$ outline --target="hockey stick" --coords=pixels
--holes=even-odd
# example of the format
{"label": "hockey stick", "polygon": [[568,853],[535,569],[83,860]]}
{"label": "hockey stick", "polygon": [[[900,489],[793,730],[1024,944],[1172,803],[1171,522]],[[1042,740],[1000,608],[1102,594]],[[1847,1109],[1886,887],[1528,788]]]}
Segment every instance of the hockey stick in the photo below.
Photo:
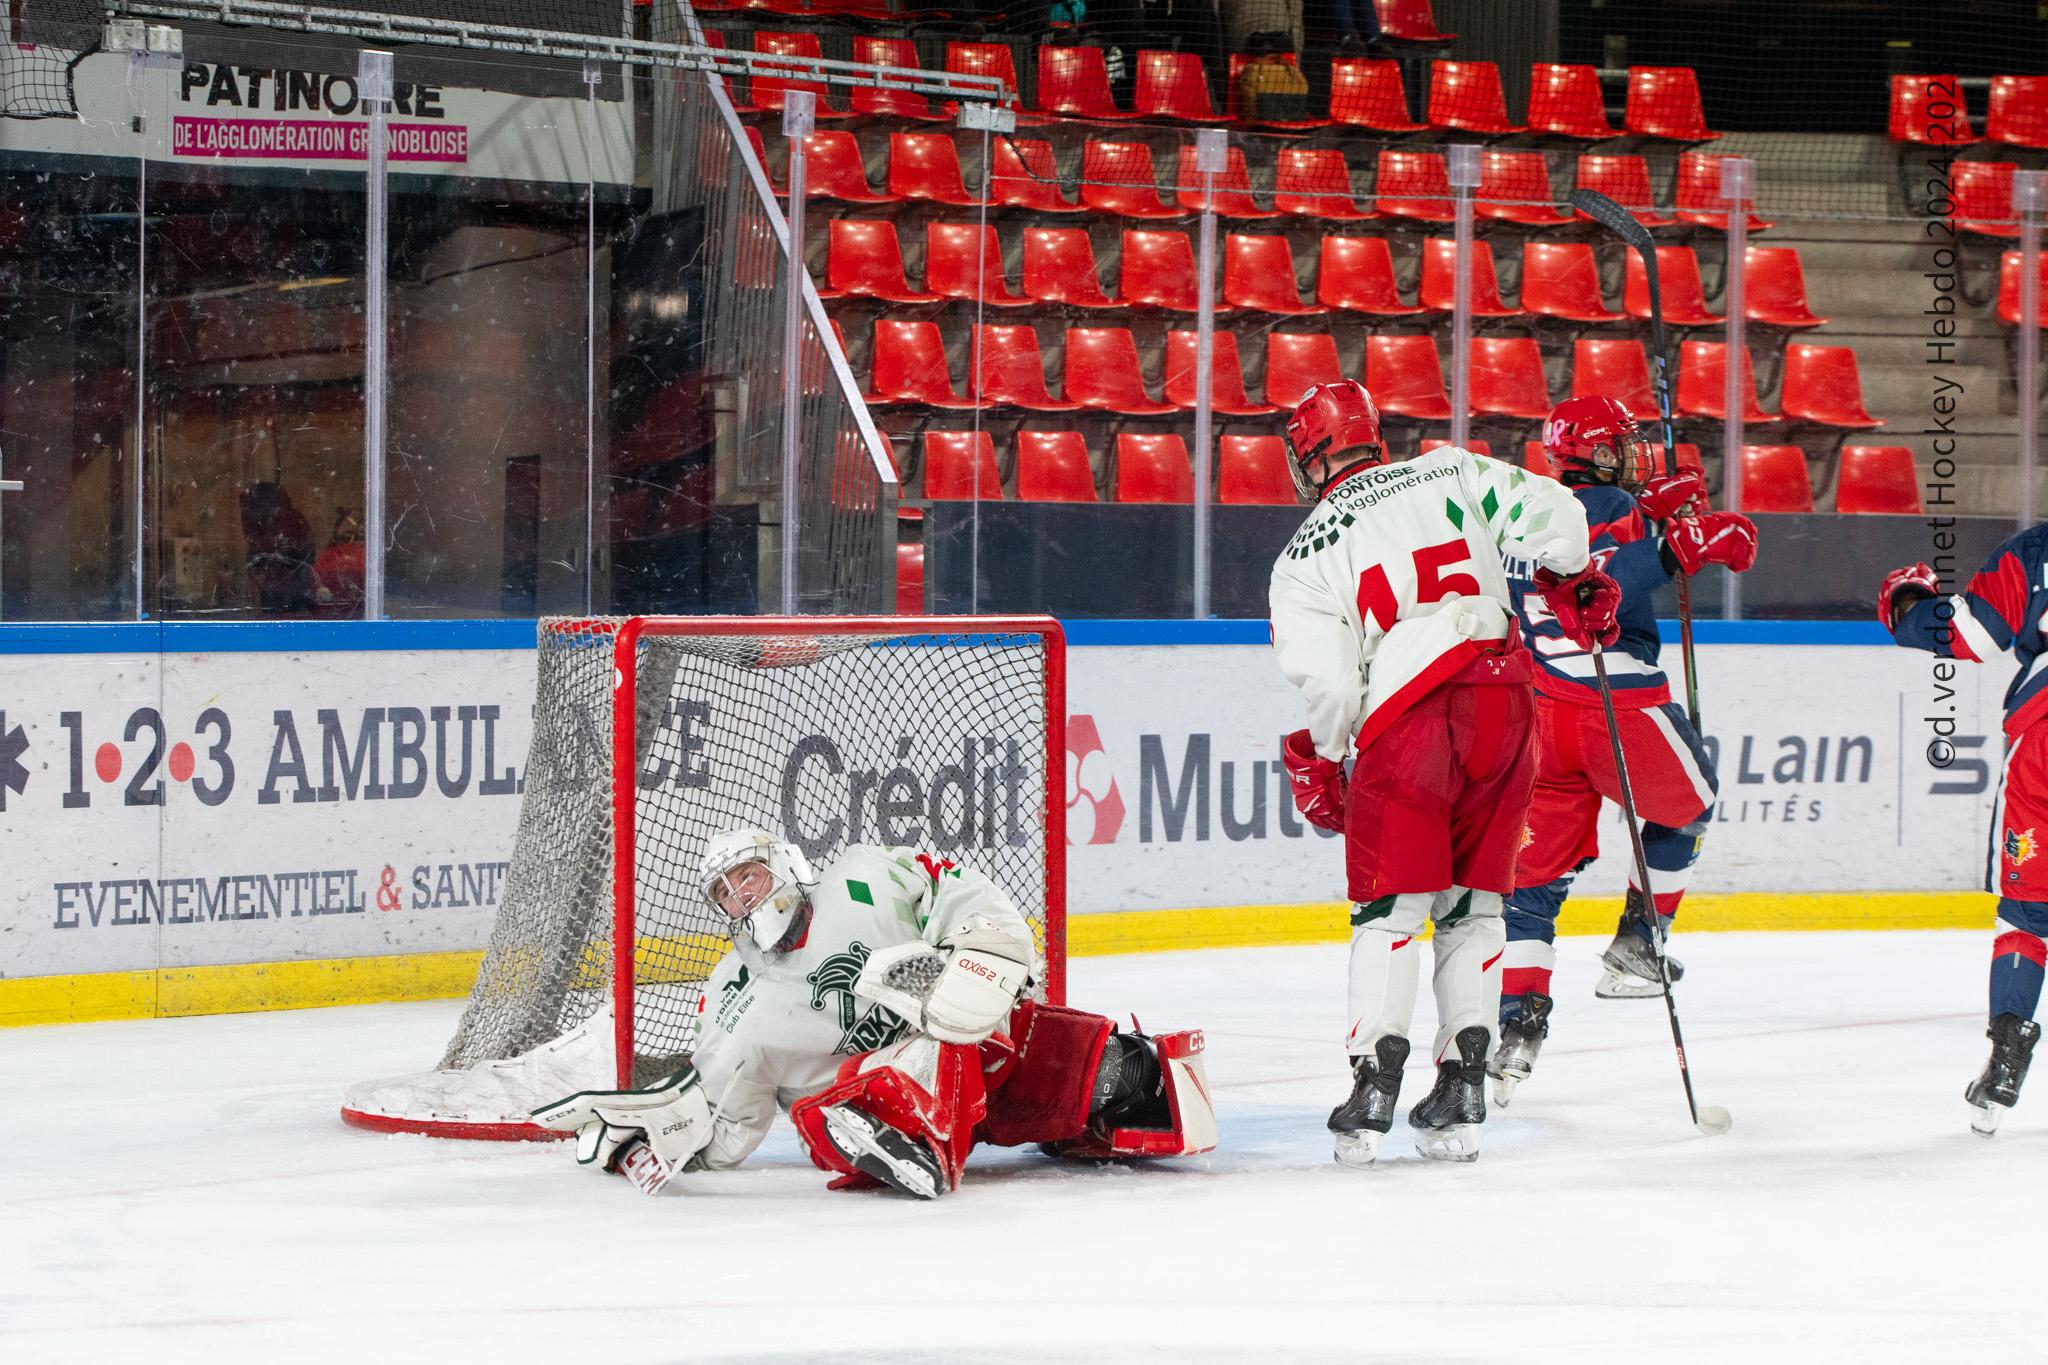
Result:
{"label": "hockey stick", "polygon": [[1681,1078],[1692,1119],[1701,1132],[1714,1136],[1728,1131],[1733,1122],[1727,1109],[1697,1104],[1672,990],[1672,980],[1661,918],[1657,915],[1641,830],[1634,803],[1602,646],[1595,640],[1591,651],[1618,780],[1621,804],[1630,837],[1634,861],[1644,900],[1648,904],[1650,939],[1658,961],[1660,978]]}
{"label": "hockey stick", "polygon": [[[1667,337],[1662,316],[1659,272],[1654,242],[1648,229],[1614,200],[1595,191],[1580,189],[1571,193],[1571,206],[1615,233],[1643,259],[1649,301],[1654,392],[1659,409],[1665,452],[1665,473],[1676,473],[1677,461]],[[1677,576],[1680,634],[1689,719],[1696,733],[1701,727],[1688,574],[1681,570]]]}

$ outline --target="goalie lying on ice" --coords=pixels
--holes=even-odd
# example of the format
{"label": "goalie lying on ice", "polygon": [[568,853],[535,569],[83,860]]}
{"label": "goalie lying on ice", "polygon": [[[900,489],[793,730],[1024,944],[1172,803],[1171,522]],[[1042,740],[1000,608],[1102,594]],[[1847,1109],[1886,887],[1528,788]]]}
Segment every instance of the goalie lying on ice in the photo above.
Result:
{"label": "goalie lying on ice", "polygon": [[653,1194],[680,1171],[736,1167],[758,1146],[780,1109],[788,1110],[807,1152],[838,1189],[886,1186],[928,1200],[957,1187],[965,1157],[976,1143],[1045,1145],[1052,1154],[1084,1159],[1188,1154],[1211,1150],[1216,1137],[1198,1030],[1148,1037],[1117,1030],[1109,1018],[1023,999],[1039,962],[1029,925],[989,878],[946,857],[910,849],[852,846],[819,875],[798,848],[759,829],[736,829],[710,840],[699,871],[702,893],[733,923],[734,945],[703,986],[697,1044],[690,1063],[661,1083],[643,1090],[578,1093],[534,1112],[537,1123],[578,1134],[577,1160],[625,1175]]}

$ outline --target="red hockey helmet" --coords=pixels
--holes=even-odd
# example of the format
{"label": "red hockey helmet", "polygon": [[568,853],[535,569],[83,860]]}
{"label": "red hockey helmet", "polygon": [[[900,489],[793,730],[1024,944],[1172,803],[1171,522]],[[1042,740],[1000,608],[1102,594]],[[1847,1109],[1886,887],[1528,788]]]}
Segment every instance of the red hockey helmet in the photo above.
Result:
{"label": "red hockey helmet", "polygon": [[1632,493],[1656,472],[1653,454],[1632,416],[1621,403],[1609,397],[1574,397],[1557,405],[1543,427],[1542,442],[1565,484],[1612,483]]}
{"label": "red hockey helmet", "polygon": [[[1288,421],[1286,431],[1290,454],[1289,471],[1303,500],[1314,501],[1322,491],[1311,478],[1305,466],[1319,456],[1331,457],[1332,472],[1355,463],[1380,463],[1385,455],[1379,412],[1367,388],[1354,380],[1314,386],[1304,394]],[[1354,450],[1362,452],[1351,460],[1341,458]]]}

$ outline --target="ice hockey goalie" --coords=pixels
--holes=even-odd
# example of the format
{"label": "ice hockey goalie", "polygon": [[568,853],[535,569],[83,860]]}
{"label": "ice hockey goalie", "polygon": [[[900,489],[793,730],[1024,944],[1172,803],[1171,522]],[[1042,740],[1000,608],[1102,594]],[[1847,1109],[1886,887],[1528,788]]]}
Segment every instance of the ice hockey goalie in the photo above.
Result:
{"label": "ice hockey goalie", "polygon": [[956,1189],[972,1146],[1039,1144],[1052,1155],[1080,1159],[1170,1156],[1208,1151],[1217,1139],[1198,1030],[1150,1036],[1119,1030],[1109,1018],[1026,999],[1038,958],[1030,929],[1007,895],[986,876],[947,857],[904,848],[851,845],[832,865],[815,871],[800,849],[764,830],[741,827],[710,839],[699,870],[703,895],[733,923],[734,944],[704,986],[698,1044],[689,1064],[658,1084],[641,1090],[576,1093],[534,1112],[537,1123],[576,1134],[578,1161],[626,1176],[649,1194],[665,1190],[680,1171],[735,1167],[757,1148],[779,1111],[788,1111],[807,1153],[839,1189],[884,1187],[927,1200]]}

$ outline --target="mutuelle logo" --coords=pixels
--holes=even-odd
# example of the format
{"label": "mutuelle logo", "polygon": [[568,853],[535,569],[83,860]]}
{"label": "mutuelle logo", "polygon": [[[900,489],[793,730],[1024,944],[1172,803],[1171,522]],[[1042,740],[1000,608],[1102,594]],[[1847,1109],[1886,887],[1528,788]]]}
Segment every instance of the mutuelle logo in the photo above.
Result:
{"label": "mutuelle logo", "polygon": [[1067,757],[1067,832],[1069,844],[1106,844],[1114,842],[1124,821],[1126,810],[1095,720],[1091,715],[1069,715],[1066,730]]}

